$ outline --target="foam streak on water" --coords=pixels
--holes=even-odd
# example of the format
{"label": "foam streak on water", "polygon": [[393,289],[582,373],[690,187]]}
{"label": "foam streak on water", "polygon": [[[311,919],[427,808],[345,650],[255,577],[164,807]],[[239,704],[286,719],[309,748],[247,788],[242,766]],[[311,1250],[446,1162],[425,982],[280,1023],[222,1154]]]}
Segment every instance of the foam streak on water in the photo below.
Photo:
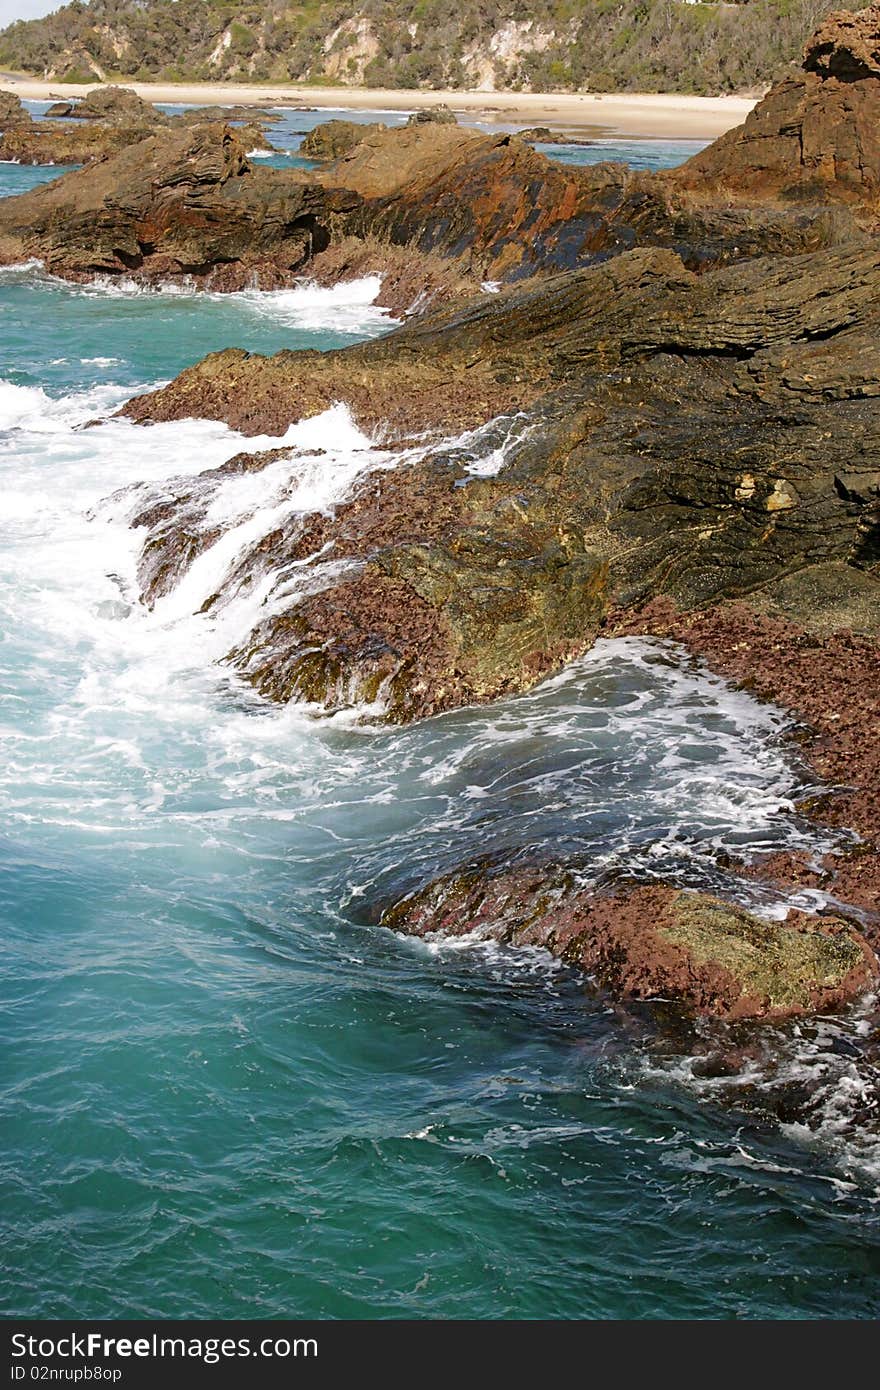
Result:
{"label": "foam streak on water", "polygon": [[[48,285],[29,274],[0,281],[7,334],[0,342],[0,1035],[6,1060],[1,1096],[0,1227],[9,1270],[0,1292],[4,1312],[50,1316],[872,1316],[880,1242],[873,1192],[869,1008],[789,1034],[773,1074],[760,1056],[739,1089],[699,1080],[693,1057],[718,1043],[712,1030],[671,1038],[645,1012],[613,1009],[549,957],[472,942],[424,944],[367,925],[368,910],[475,855],[566,854],[597,878],[622,866],[730,890],[717,851],[823,847],[791,808],[805,783],[781,743],[787,719],[714,678],[663,642],[607,641],[528,696],[399,730],[267,705],[216,660],[278,588],[271,572],[214,612],[196,609],[262,528],[292,509],[332,508],[366,469],[407,463],[359,433],[341,407],[291,430],[283,441],[249,441],[204,420],[142,428],[108,417],[126,395],[171,373],[185,344],[173,296],[104,296]],[[156,496],[183,477],[200,486],[221,536],[150,611],[136,600],[138,536],[127,525],[139,482]],[[456,457],[501,468],[518,435],[506,425],[457,441]],[[259,473],[210,475],[237,451],[276,444],[284,454]],[[199,342],[217,348],[215,303],[185,300]],[[223,325],[272,324],[241,301]],[[328,305],[321,347],[346,341]],[[788,1101],[811,1068],[807,1107]]]}

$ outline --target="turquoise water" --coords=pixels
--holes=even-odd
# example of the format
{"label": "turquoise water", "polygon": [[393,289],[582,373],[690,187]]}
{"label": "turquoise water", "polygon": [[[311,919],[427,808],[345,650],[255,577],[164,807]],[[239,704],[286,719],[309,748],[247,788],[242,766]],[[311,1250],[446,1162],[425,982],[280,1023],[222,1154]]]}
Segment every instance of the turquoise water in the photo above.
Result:
{"label": "turquoise water", "polygon": [[10,196],[30,189],[59,177],[76,166],[22,166],[0,161],[0,197]]}
{"label": "turquoise water", "polygon": [[[717,849],[814,844],[790,806],[804,782],[779,741],[786,721],[688,663],[675,648],[630,639],[606,643],[530,696],[395,731],[263,705],[217,661],[253,616],[248,594],[218,615],[196,613],[209,573],[194,573],[149,614],[136,603],[130,486],[199,474],[240,450],[241,438],[205,421],[139,428],[108,417],[125,397],[217,347],[329,346],[385,330],[370,287],[214,298],[63,286],[33,269],[0,273],[0,896],[3,1313],[43,1316],[613,1317],[873,1317],[878,1311],[880,1159],[870,1005],[799,1029],[758,1032],[774,1056],[739,1080],[701,1078],[693,1058],[719,1040],[711,1027],[691,1031],[651,1010],[615,1007],[545,955],[475,943],[408,942],[370,924],[377,905],[470,855],[550,845],[601,872],[623,866],[705,885],[718,884]],[[286,490],[301,505],[330,505],[359,469],[389,464],[338,409],[289,437]],[[275,502],[239,478],[223,483],[214,503],[230,518]]]}
{"label": "turquoise water", "polygon": [[635,169],[654,170],[677,167],[705,147],[709,142],[701,140],[666,140],[644,141],[602,138],[589,145],[554,145],[538,144],[534,147],[549,158],[570,166],[586,166],[606,162],[622,162]]}

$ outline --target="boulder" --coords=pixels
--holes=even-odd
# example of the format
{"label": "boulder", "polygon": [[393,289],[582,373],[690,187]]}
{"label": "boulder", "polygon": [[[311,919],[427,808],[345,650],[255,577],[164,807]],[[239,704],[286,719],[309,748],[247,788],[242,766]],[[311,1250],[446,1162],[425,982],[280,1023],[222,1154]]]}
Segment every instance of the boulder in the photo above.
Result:
{"label": "boulder", "polygon": [[408,118],[407,125],[412,126],[430,124],[453,125],[457,124],[457,117],[448,105],[443,102],[435,106],[420,109],[412,113]]}
{"label": "boulder", "polygon": [[362,123],[340,119],[322,123],[306,134],[298,151],[303,157],[320,161],[335,161],[373,134],[387,130],[383,123]]}
{"label": "boulder", "polygon": [[73,114],[80,120],[120,120],[139,122],[165,119],[152,104],[145,101],[130,89],[112,85],[92,89],[81,101],[77,102]]}

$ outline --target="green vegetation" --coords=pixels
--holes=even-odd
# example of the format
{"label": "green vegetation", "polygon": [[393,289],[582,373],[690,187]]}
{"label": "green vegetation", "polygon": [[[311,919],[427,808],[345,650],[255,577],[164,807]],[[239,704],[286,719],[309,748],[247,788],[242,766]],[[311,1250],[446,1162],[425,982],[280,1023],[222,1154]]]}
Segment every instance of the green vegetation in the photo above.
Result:
{"label": "green vegetation", "polygon": [[190,80],[310,81],[381,87],[457,88],[488,85],[523,90],[626,90],[715,93],[750,89],[767,83],[782,65],[797,58],[806,37],[833,5],[822,0],[743,0],[739,3],[690,3],[686,0],[504,0],[462,0],[453,8],[444,0],[317,0],[238,3],[227,0],[77,0],[44,19],[17,22],[0,33],[0,66],[60,80],[73,71],[86,81],[91,75],[146,80],[172,73]]}

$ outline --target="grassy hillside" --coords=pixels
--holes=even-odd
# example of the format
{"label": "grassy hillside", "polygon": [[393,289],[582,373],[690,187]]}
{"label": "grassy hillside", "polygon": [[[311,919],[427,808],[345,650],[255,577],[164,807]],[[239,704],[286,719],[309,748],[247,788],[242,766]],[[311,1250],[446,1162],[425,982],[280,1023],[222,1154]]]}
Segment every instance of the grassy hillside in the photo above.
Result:
{"label": "grassy hillside", "polygon": [[805,37],[834,5],[817,0],[745,0],[741,3],[690,3],[686,0],[481,0],[352,0],[265,0],[261,3],[203,0],[76,0],[45,19],[14,23],[0,34],[0,66],[56,79],[93,80],[96,76],[113,78],[294,81],[392,87],[615,91],[629,90],[713,93],[746,90],[766,83],[782,65],[798,57]]}

